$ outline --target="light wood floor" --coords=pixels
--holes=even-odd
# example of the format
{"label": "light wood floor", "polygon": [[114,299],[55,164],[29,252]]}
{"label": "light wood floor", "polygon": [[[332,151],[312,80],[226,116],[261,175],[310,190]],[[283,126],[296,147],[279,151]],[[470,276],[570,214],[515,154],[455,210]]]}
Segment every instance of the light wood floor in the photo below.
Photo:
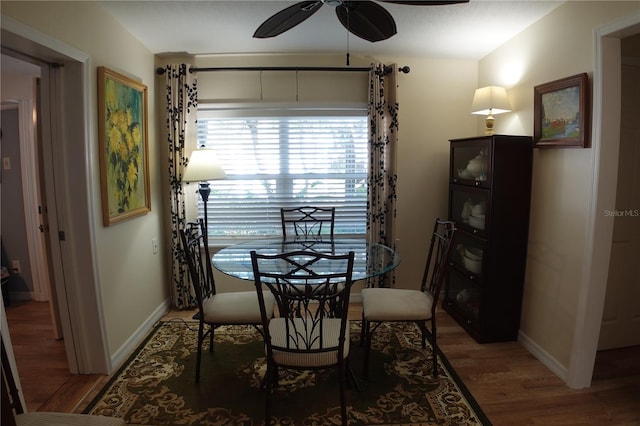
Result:
{"label": "light wood floor", "polygon": [[[516,342],[478,345],[441,309],[438,327],[439,345],[460,377],[494,425],[640,425],[640,347],[598,353],[592,387],[573,391]],[[74,376],[67,373],[63,343],[52,338],[47,304],[42,302],[30,302],[7,307],[7,317],[28,411],[41,411],[80,412],[109,378],[105,376],[86,375]],[[169,312],[168,317],[191,318],[192,312]],[[355,320],[360,318],[360,305],[352,305],[351,314]]]}

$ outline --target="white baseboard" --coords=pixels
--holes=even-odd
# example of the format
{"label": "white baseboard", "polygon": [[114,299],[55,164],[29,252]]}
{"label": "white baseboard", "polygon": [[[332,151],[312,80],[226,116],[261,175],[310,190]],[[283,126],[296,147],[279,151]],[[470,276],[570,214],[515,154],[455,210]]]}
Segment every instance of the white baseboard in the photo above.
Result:
{"label": "white baseboard", "polygon": [[155,324],[158,321],[170,310],[170,302],[167,298],[147,319],[111,357],[111,361],[110,370],[108,374],[112,374],[128,357],[138,346],[144,339]]}
{"label": "white baseboard", "polygon": [[518,332],[518,342],[526,349],[537,359],[550,370],[566,383],[568,379],[568,369],[525,334],[521,331]]}

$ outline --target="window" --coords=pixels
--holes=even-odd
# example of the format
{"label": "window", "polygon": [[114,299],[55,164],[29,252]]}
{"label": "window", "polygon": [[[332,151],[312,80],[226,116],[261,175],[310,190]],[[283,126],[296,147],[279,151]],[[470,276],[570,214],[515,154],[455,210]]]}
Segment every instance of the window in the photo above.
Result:
{"label": "window", "polygon": [[[280,208],[304,205],[336,207],[335,234],[352,235],[365,234],[367,194],[366,188],[368,156],[367,139],[368,131],[366,110],[361,108],[326,109],[310,108],[214,109],[201,106],[198,112],[198,144],[214,149],[227,175],[227,180],[211,181],[211,193],[207,206],[209,232],[216,241],[281,235]],[[203,216],[203,201],[199,199],[199,214]]]}

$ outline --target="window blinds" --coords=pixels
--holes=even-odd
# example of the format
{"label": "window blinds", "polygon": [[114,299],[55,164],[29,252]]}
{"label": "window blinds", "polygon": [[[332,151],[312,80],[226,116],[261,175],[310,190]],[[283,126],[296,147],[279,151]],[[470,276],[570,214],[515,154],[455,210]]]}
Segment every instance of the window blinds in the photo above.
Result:
{"label": "window blinds", "polygon": [[[298,109],[277,108],[266,110],[198,110],[198,140],[200,145],[214,149],[227,175],[227,179],[211,181],[211,194],[207,205],[209,233],[219,241],[224,240],[281,235],[280,207],[308,205],[336,208],[335,234],[352,235],[365,234],[367,193],[366,183],[368,158],[367,137],[368,132],[366,109]],[[203,218],[204,206],[199,199],[199,214]]]}

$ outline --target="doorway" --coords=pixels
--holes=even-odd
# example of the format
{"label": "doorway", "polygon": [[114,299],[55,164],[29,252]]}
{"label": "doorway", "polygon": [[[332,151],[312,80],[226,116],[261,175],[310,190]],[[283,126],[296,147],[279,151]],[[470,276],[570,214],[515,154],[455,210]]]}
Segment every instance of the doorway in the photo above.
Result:
{"label": "doorway", "polygon": [[51,301],[52,307],[51,311],[55,337],[63,338],[55,302],[55,293],[52,288],[50,276],[50,266],[47,235],[49,231],[47,216],[48,208],[41,189],[43,183],[42,170],[41,140],[37,125],[40,121],[39,89],[43,78],[47,78],[48,73],[38,64],[3,53],[0,68],[2,79],[2,225],[3,266],[9,267],[11,273],[8,284],[17,295],[17,300]]}
{"label": "doorway", "polygon": [[39,139],[37,125],[40,121],[39,92],[41,79],[49,74],[37,61],[23,60],[5,53],[3,49],[0,71],[2,75],[2,228],[3,262],[10,270],[4,302],[9,334],[15,350],[15,357],[25,406],[29,412],[40,409],[71,375],[61,328],[54,290],[51,286],[48,244],[47,205],[42,196]]}
{"label": "doorway", "polygon": [[613,232],[613,220],[604,214],[605,210],[612,209],[615,204],[615,195],[617,184],[621,105],[620,85],[621,75],[621,40],[640,33],[640,16],[632,15],[595,30],[595,54],[593,120],[593,137],[600,141],[593,146],[593,156],[594,180],[592,184],[593,190],[588,219],[589,223],[583,284],[579,296],[576,324],[567,377],[568,386],[575,389],[590,387],[593,375],[605,299]]}
{"label": "doorway", "polygon": [[51,276],[55,289],[54,294],[58,309],[69,369],[72,374],[108,374],[112,368],[100,312],[97,272],[96,266],[90,167],[86,159],[92,157],[93,146],[88,129],[93,121],[88,108],[91,98],[92,68],[87,54],[57,40],[44,36],[37,31],[8,17],[3,17],[1,36],[3,52],[10,51],[48,65],[40,68],[48,73],[48,78],[43,78],[40,91],[42,109],[39,121],[42,137],[43,178],[46,182],[45,195],[48,202],[48,213],[50,230],[48,242],[51,256]]}
{"label": "doorway", "polygon": [[640,115],[640,33],[621,39],[621,104],[620,141],[615,209],[606,212],[614,217],[612,245],[603,316],[598,347],[599,351],[640,345],[640,306],[636,302],[640,296],[640,288],[634,283],[640,283],[640,271],[635,264],[640,257],[640,141],[640,123],[637,119]]}

